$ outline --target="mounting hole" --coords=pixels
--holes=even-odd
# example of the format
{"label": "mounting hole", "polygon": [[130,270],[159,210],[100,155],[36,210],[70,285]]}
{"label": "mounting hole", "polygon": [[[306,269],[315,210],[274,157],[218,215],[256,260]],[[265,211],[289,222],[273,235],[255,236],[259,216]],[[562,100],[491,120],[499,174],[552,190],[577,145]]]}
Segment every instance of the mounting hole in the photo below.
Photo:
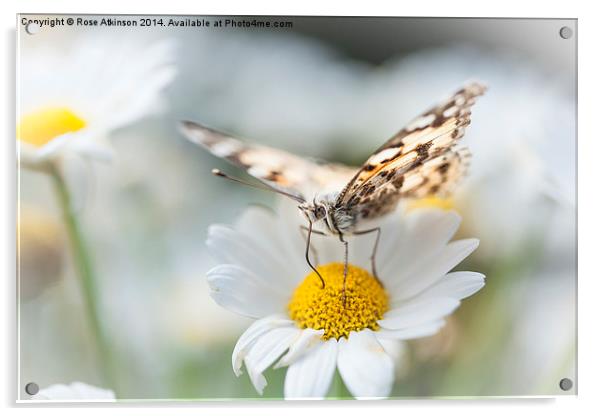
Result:
{"label": "mounting hole", "polygon": [[31,382],[27,384],[26,383],[25,389],[26,393],[33,396],[39,392],[39,387],[36,383],[32,382]]}
{"label": "mounting hole", "polygon": [[571,38],[573,34],[573,30],[569,27],[567,26],[565,26],[560,29],[559,33],[562,39],[567,39]]}
{"label": "mounting hole", "polygon": [[31,35],[33,35],[39,32],[41,28],[41,26],[37,23],[33,22],[29,22],[25,27],[26,32]]}
{"label": "mounting hole", "polygon": [[564,391],[569,391],[573,386],[573,382],[571,379],[567,378],[564,378],[560,380],[559,384],[560,388]]}

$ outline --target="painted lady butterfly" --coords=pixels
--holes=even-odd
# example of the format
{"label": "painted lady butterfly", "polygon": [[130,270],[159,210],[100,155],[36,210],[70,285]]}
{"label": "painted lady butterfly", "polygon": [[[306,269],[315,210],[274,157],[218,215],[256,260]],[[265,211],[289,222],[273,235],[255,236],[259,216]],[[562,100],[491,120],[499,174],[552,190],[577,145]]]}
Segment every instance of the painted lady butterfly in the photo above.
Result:
{"label": "painted lady butterfly", "polygon": [[[392,211],[402,198],[421,198],[431,195],[444,196],[449,194],[465,174],[470,156],[467,148],[458,148],[457,144],[470,122],[471,108],[477,97],[485,93],[486,87],[478,83],[470,83],[446,100],[417,117],[374,152],[359,169],[336,164],[320,164],[274,148],[244,143],[228,135],[189,121],[182,122],[182,131],[191,141],[204,147],[215,155],[227,160],[261,181],[271,190],[287,196],[298,202],[298,207],[308,221],[307,233],[306,258],[309,265],[325,283],[309,259],[310,240],[312,232],[337,236],[345,247],[345,279],[347,275],[348,244],[345,235],[359,235],[373,232],[377,234],[371,258],[373,273],[376,278],[375,259],[380,233],[380,227],[362,230],[357,228],[363,221],[377,218]],[[213,174],[242,182],[219,171],[214,170]]]}

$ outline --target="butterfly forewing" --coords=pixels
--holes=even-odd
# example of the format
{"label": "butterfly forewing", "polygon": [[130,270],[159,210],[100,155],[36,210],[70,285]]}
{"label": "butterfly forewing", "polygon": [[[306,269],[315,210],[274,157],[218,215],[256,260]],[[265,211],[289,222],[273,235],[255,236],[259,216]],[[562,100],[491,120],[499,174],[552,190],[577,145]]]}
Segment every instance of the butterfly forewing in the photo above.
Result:
{"label": "butterfly forewing", "polygon": [[372,154],[338,196],[336,206],[355,210],[365,218],[375,217],[391,210],[401,197],[421,197],[433,194],[441,194],[450,191],[466,169],[468,151],[458,151],[455,146],[463,136],[465,127],[470,123],[470,109],[476,98],[485,92],[485,87],[477,83],[472,83],[458,91],[449,99],[419,116]]}
{"label": "butterfly forewing", "polygon": [[181,124],[184,135],[191,141],[204,147],[216,156],[222,158],[243,169],[249,174],[255,177],[273,188],[286,192],[304,200],[310,197],[315,193],[327,189],[340,190],[349,180],[356,171],[356,169],[334,164],[319,164],[309,160],[278,149],[244,142],[231,136],[193,122],[186,121]]}

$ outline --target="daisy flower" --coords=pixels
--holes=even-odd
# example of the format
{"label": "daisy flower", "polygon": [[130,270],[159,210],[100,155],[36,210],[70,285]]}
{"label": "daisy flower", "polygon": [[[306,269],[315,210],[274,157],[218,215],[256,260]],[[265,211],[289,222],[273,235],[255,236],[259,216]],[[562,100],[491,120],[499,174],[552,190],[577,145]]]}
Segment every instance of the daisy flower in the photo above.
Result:
{"label": "daisy flower", "polygon": [[138,120],[159,108],[160,93],[174,77],[173,46],[170,41],[156,41],[117,34],[111,35],[104,32],[92,32],[88,35],[78,36],[76,41],[64,43],[64,39],[51,36],[19,38],[17,97],[17,126],[16,133],[20,166],[43,172],[51,177],[73,251],[74,264],[81,281],[82,292],[98,347],[102,371],[107,385],[114,385],[115,376],[112,361],[113,352],[100,315],[98,285],[94,270],[91,252],[87,246],[76,214],[85,198],[86,172],[81,161],[111,159],[112,151],[107,139],[110,132]]}
{"label": "daisy flower", "polygon": [[402,215],[399,211],[381,220],[382,233],[376,260],[379,282],[370,272],[370,255],[374,239],[363,236],[350,239],[350,253],[345,306],[342,299],[343,275],[343,247],[336,238],[315,235],[312,239],[313,259],[326,283],[323,289],[317,275],[308,268],[303,255],[305,240],[299,228],[301,216],[282,206],[275,215],[261,208],[249,208],[234,227],[214,225],[209,228],[207,246],[220,263],[206,274],[213,299],[224,308],[257,320],[239,338],[232,355],[233,370],[238,377],[244,364],[254,387],[260,395],[267,383],[263,373],[267,368],[288,366],[284,386],[284,398],[324,398],[328,391],[336,368],[350,393],[357,398],[381,398],[389,396],[394,380],[395,350],[399,350],[401,341],[435,334],[445,323],[444,318],[458,307],[461,299],[471,295],[484,286],[484,275],[473,272],[448,272],[478,247],[478,239],[467,239],[449,242],[462,220],[457,213],[435,209],[416,209]]}
{"label": "daisy flower", "polygon": [[55,384],[41,390],[31,398],[32,400],[55,401],[75,401],[98,402],[114,402],[116,399],[113,391],[104,389],[80,382],[74,382],[68,385],[62,384]]}
{"label": "daisy flower", "polygon": [[84,36],[60,50],[47,43],[61,41],[51,37],[41,44],[28,44],[34,40],[21,39],[18,63],[18,90],[17,139],[20,161],[31,168],[66,154],[75,154],[97,160],[108,160],[111,156],[111,149],[106,140],[108,132],[131,123],[157,110],[161,91],[174,78],[173,45],[168,41],[147,42],[118,40],[104,34]]}

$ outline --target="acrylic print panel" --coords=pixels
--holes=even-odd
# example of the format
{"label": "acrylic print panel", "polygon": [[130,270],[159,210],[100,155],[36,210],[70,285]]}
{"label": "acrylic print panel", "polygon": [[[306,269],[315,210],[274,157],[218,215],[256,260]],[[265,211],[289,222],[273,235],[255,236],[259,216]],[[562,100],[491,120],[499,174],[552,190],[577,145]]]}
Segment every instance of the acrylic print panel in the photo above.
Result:
{"label": "acrylic print panel", "polygon": [[[576,20],[302,17],[19,15],[18,20],[17,74],[19,370],[19,400],[216,400],[306,398],[383,398],[513,396],[551,396],[576,393],[576,46]],[[235,183],[224,176],[254,185]]]}

